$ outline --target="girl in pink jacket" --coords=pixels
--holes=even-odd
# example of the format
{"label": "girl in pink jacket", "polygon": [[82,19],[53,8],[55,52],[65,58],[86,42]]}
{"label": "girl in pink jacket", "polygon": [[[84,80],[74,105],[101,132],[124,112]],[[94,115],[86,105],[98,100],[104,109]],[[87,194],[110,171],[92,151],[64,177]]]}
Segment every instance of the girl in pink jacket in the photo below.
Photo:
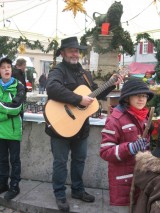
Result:
{"label": "girl in pink jacket", "polygon": [[[101,133],[102,134],[102,138],[100,150],[100,154],[101,158],[108,162],[108,176],[109,180],[110,200],[110,205],[118,207],[119,213],[128,213],[129,209],[129,197],[131,185],[135,163],[135,156],[138,151],[143,151],[147,149],[147,144],[149,140],[149,133],[147,138],[141,138],[147,122],[148,116],[148,109],[146,106],[147,101],[151,100],[154,95],[149,89],[146,83],[144,83],[141,79],[137,78],[131,78],[126,82],[125,82],[121,91],[121,95],[119,101],[119,105],[116,106],[111,114],[107,119],[104,127]],[[138,195],[138,191],[135,195],[135,200]]]}

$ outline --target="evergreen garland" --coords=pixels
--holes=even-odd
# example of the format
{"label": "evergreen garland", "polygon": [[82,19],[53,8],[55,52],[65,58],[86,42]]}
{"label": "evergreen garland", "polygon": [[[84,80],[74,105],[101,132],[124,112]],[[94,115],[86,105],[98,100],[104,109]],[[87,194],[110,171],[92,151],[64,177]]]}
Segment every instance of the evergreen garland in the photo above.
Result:
{"label": "evergreen garland", "polygon": [[123,50],[123,52],[127,53],[132,56],[135,52],[134,49],[134,45],[131,39],[129,32],[125,31],[124,30],[121,26],[116,26],[118,27],[114,27],[114,28],[112,31],[113,35],[110,46],[108,48],[102,47],[101,48],[100,41],[100,31],[97,27],[93,28],[92,29],[87,31],[81,38],[81,45],[87,45],[87,37],[93,36],[93,43],[94,51],[100,54],[105,54],[111,51],[117,50],[118,49],[119,51],[119,47],[122,46]]}
{"label": "evergreen garland", "polygon": [[[44,47],[39,40],[33,41],[31,41],[26,38],[21,38],[23,37],[17,38],[13,38],[6,36],[0,36],[0,57],[3,57],[4,55],[8,57],[12,60],[14,60],[18,51],[18,48],[21,43],[25,43],[28,49],[29,48],[33,50],[38,49],[45,53],[49,53],[47,52],[54,50],[54,54],[55,54],[58,46],[58,42],[55,40],[54,39],[51,41],[46,49]],[[55,57],[55,55],[54,56],[53,54],[53,60]]]}
{"label": "evergreen garland", "polygon": [[152,39],[148,33],[141,33],[137,35],[136,40],[136,44],[137,44],[143,39],[145,39],[149,41],[154,44],[154,39]]}

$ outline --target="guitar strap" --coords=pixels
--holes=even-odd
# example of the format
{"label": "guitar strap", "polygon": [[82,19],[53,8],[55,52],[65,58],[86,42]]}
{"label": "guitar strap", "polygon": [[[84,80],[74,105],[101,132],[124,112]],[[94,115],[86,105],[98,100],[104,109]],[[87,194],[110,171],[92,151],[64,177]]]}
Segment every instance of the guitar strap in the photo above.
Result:
{"label": "guitar strap", "polygon": [[91,85],[88,79],[86,74],[84,73],[83,72],[83,76],[90,88],[91,88]]}
{"label": "guitar strap", "polygon": [[[99,103],[99,107],[98,111],[93,114],[92,117],[94,118],[98,118],[101,114],[101,109],[102,107],[100,101]],[[88,79],[86,74],[84,73],[83,72],[83,76],[87,83],[90,88],[91,89],[92,89],[91,85]]]}

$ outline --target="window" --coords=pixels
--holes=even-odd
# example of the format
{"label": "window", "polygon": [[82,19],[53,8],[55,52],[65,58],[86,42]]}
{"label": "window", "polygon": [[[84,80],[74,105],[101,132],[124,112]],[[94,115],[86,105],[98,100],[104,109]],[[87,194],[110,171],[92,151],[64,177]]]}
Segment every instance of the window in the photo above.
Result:
{"label": "window", "polygon": [[50,69],[50,64],[53,62],[47,61],[41,61],[41,74],[44,73],[46,73],[48,76],[48,73]]}
{"label": "window", "polygon": [[147,54],[148,52],[148,42],[149,41],[145,40],[143,42],[142,50],[142,54]]}
{"label": "window", "polygon": [[142,54],[151,54],[155,53],[154,50],[154,46],[152,42],[145,40],[142,41],[144,42],[140,42],[140,46],[139,53]]}

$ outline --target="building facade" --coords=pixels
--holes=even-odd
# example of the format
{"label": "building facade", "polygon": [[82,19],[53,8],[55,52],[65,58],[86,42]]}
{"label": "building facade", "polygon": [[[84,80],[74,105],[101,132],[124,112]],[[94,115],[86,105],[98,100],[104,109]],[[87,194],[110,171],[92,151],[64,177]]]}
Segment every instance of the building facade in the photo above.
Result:
{"label": "building facade", "polygon": [[[120,58],[120,65],[128,65],[132,63],[132,62],[136,62],[150,64],[156,64],[157,62],[157,60],[155,56],[156,52],[154,45],[149,41],[145,39],[143,39],[136,45],[135,46],[135,54],[132,56],[129,55],[124,53],[124,55],[122,54]],[[141,32],[144,33],[148,33],[152,39],[156,39],[155,40],[160,38],[160,30],[158,29],[156,30],[154,30],[146,32]],[[135,36],[137,36],[137,34],[136,33],[133,37],[133,40],[135,40]]]}

